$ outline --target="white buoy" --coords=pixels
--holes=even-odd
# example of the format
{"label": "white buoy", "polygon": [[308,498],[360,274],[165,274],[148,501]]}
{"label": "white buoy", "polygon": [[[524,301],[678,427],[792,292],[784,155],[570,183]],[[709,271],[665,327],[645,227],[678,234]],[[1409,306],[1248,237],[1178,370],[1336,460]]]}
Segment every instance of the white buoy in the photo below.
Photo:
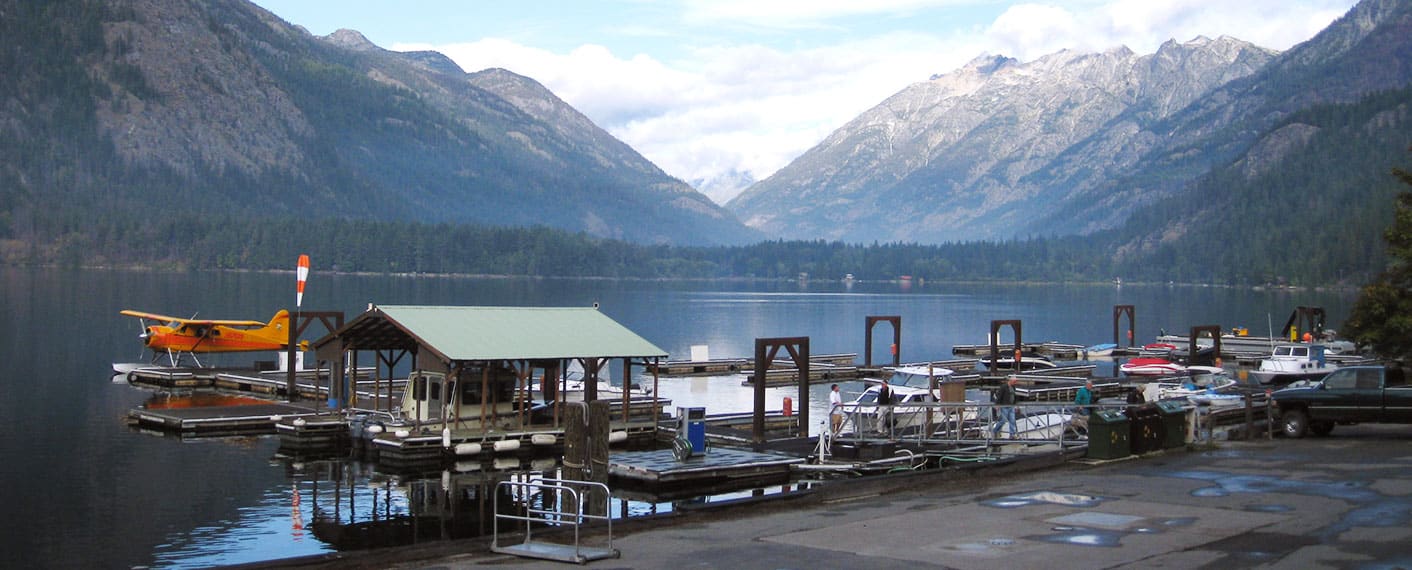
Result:
{"label": "white buoy", "polygon": [[520,465],[520,459],[516,457],[506,457],[502,458],[496,458],[493,463],[495,469],[500,470],[507,470],[518,469]]}
{"label": "white buoy", "polygon": [[480,443],[461,443],[454,446],[454,451],[455,455],[462,456],[478,455],[482,452],[482,447]]}
{"label": "white buoy", "polygon": [[456,461],[454,465],[455,470],[459,473],[463,473],[479,471],[481,467],[480,461]]}
{"label": "white buoy", "polygon": [[441,435],[443,448],[448,449],[452,447],[451,438],[451,431],[450,426],[443,428]]}
{"label": "white buoy", "polygon": [[307,422],[304,418],[297,418],[292,421],[292,425],[295,427],[301,427],[306,426]]}
{"label": "white buoy", "polygon": [[530,465],[533,470],[549,472],[553,470],[557,465],[557,459],[550,457],[548,458],[537,458],[532,460]]}
{"label": "white buoy", "polygon": [[273,415],[269,417],[272,422],[280,422],[282,419],[282,415]]}
{"label": "white buoy", "polygon": [[615,443],[619,443],[627,441],[628,437],[628,433],[625,431],[612,431],[608,437],[608,441],[610,444]]}
{"label": "white buoy", "polygon": [[408,438],[411,434],[410,430],[402,429],[395,432],[395,436],[399,438]]}
{"label": "white buoy", "polygon": [[547,446],[555,444],[557,441],[557,437],[552,434],[533,434],[531,440],[531,444],[538,446]]}
{"label": "white buoy", "polygon": [[375,435],[382,433],[384,429],[382,425],[374,424],[375,425],[368,426],[365,431],[368,433]]}
{"label": "white buoy", "polygon": [[521,446],[520,440],[501,440],[495,442],[493,445],[493,449],[497,452],[517,451]]}

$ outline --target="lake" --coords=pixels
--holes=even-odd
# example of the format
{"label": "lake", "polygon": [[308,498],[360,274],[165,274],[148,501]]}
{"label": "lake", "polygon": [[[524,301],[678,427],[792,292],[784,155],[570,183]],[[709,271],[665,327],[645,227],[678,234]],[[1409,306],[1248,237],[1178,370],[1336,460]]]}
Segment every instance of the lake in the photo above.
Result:
{"label": "lake", "polygon": [[[143,360],[139,321],[118,315],[124,309],[217,319],[268,319],[278,308],[294,308],[294,273],[202,273],[0,268],[0,355],[4,355],[6,392],[0,403],[13,428],[0,442],[6,467],[0,470],[0,484],[12,521],[2,540],[13,567],[195,567],[252,562],[332,551],[343,544],[315,525],[317,520],[397,521],[388,542],[433,540],[452,532],[406,515],[425,495],[417,489],[430,483],[378,472],[373,465],[339,461],[303,462],[280,455],[276,437],[185,439],[130,429],[123,418],[154,394],[110,381],[110,363]],[[1282,325],[1296,306],[1322,306],[1337,329],[1355,299],[1353,292],[1260,291],[1184,286],[928,284],[812,282],[807,283],[663,282],[321,274],[316,259],[302,305],[308,310],[339,310],[351,318],[370,304],[549,306],[599,306],[603,312],[681,360],[688,357],[692,345],[708,345],[712,357],[751,357],[755,338],[809,336],[813,353],[863,353],[865,316],[901,315],[903,361],[950,358],[952,345],[984,343],[992,319],[1022,319],[1024,340],[1091,344],[1111,341],[1113,305],[1135,304],[1138,344],[1149,342],[1162,330],[1186,332],[1193,325],[1247,326],[1254,335]],[[749,410],[752,395],[734,379],[671,378],[662,380],[662,393],[679,405],[706,406],[708,413]],[[889,362],[890,326],[875,329],[874,362]],[[812,419],[823,419],[827,385],[811,387]],[[768,406],[777,409],[794,388],[770,389]],[[249,363],[256,356],[235,357],[230,363]]]}

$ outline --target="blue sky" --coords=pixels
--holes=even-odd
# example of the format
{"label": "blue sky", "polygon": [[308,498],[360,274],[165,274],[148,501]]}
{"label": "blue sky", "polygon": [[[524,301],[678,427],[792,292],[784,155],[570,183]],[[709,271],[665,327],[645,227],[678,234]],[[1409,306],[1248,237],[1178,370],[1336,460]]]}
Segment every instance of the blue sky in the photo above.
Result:
{"label": "blue sky", "polygon": [[[319,36],[344,28],[356,30],[381,47],[394,50],[433,49],[446,54],[469,72],[498,66],[535,79],[672,175],[692,183],[744,172],[762,180],[851,119],[908,85],[957,68],[980,54],[999,54],[1029,61],[1060,50],[1103,51],[1123,44],[1141,54],[1153,52],[1163,41],[1227,35],[1281,51],[1313,36],[1355,4],[1354,0],[1056,0],[1041,2],[986,0],[650,0],[487,2],[481,1],[255,0],[257,4]],[[726,185],[702,189],[722,203],[742,188]]]}

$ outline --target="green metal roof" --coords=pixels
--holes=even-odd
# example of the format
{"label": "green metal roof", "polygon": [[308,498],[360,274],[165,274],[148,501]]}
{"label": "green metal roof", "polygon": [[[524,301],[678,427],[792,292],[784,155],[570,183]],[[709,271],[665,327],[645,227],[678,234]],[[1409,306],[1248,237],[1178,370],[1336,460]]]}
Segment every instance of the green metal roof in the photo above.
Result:
{"label": "green metal roof", "polygon": [[515,359],[548,359],[594,357],[665,357],[667,353],[594,308],[562,307],[480,307],[382,305],[375,307],[399,327],[451,361],[465,361]]}

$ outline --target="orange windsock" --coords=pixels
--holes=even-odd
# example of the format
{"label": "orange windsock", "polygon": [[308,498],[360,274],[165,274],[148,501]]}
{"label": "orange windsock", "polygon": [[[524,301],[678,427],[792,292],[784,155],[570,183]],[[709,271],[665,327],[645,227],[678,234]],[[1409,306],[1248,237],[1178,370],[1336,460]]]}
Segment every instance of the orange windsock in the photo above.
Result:
{"label": "orange windsock", "polygon": [[304,294],[306,281],[308,276],[310,264],[309,256],[306,254],[301,254],[298,259],[297,268],[297,283],[296,306],[302,308],[302,298]]}

